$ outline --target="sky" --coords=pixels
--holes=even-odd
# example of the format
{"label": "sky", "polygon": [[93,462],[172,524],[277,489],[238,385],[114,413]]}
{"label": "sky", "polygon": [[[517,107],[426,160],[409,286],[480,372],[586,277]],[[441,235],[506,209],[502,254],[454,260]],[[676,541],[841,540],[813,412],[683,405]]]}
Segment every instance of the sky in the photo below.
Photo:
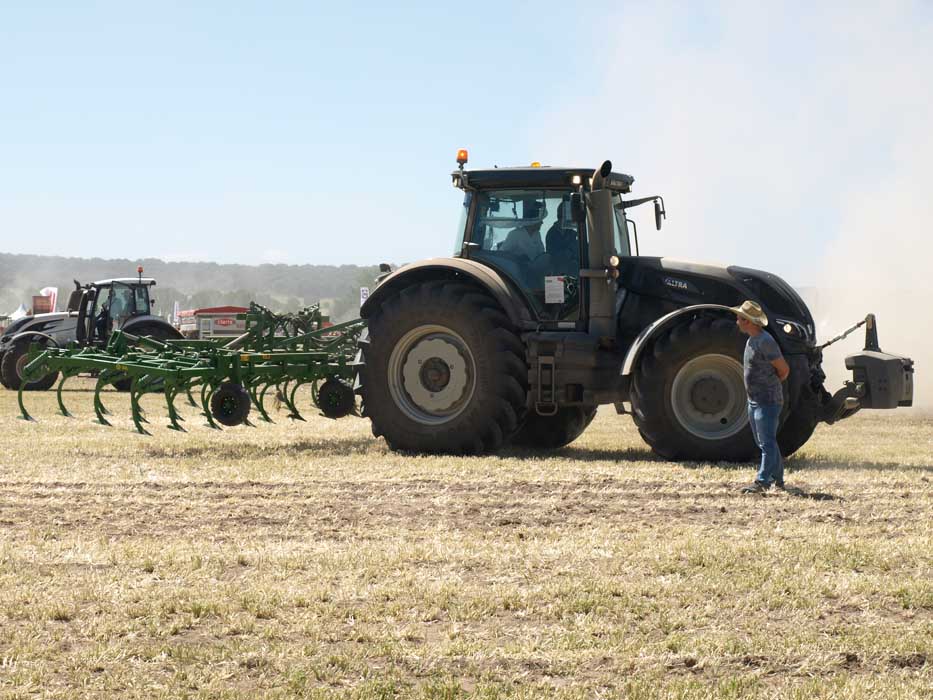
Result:
{"label": "sky", "polygon": [[848,284],[853,273],[880,263],[906,286],[929,284],[897,274],[918,238],[929,252],[930,125],[933,121],[933,3],[889,1],[884,3],[590,2],[581,7],[559,2],[386,3],[252,2],[0,2],[0,252],[250,263],[354,264],[397,263],[452,253],[461,196],[449,183],[457,148],[469,148],[471,167],[547,164],[597,167],[605,158],[635,177],[634,195],[664,194],[669,216],[662,232],[654,231],[648,206],[638,216],[642,253],[768,269],[799,285]]}

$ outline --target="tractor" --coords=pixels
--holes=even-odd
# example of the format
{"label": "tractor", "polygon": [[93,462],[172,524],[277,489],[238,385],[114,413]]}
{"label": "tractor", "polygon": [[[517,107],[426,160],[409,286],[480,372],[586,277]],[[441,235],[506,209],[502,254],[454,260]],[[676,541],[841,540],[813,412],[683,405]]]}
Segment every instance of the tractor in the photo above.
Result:
{"label": "tractor", "polygon": [[609,160],[596,170],[539,166],[466,170],[467,152],[460,151],[452,181],[464,193],[454,257],[423,260],[392,271],[386,266],[360,312],[369,329],[360,339],[355,387],[374,433],[394,449],[413,452],[483,454],[508,444],[535,449],[559,448],[573,441],[586,429],[601,404],[613,404],[619,413],[630,414],[652,451],[671,460],[746,461],[757,452],[748,422],[742,360],[744,343],[730,308],[749,298],[761,304],[770,320],[769,327],[791,367],[778,439],[785,457],[804,446],[819,422],[834,423],[864,408],[892,408],[912,405],[913,365],[911,359],[880,352],[874,316],[866,316],[866,349],[845,359],[854,378],[832,395],[824,387],[822,356],[810,311],[795,290],[775,274],[739,266],[721,267],[639,255],[637,231],[628,211],[651,202],[658,230],[667,214],[662,196],[628,199],[635,178],[613,171]]}
{"label": "tractor", "polygon": [[[161,340],[181,338],[181,334],[170,324],[160,317],[152,314],[150,290],[156,283],[153,278],[142,278],[142,268],[137,268],[138,277],[105,280],[83,285],[76,281],[65,312],[40,314],[21,318],[8,326],[0,340],[0,380],[3,386],[12,390],[19,390],[30,344],[36,344],[57,347],[105,347],[112,331],[121,330],[136,336],[146,336]],[[53,372],[27,383],[24,390],[47,390],[53,386],[58,377],[58,372]],[[128,390],[128,382],[114,384],[120,390]]]}

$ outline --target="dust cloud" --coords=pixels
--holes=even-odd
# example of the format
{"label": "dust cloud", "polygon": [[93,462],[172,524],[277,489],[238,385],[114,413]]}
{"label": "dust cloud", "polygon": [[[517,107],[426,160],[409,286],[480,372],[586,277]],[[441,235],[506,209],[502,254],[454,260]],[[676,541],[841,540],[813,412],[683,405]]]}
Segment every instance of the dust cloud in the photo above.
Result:
{"label": "dust cloud", "polygon": [[[529,152],[546,163],[593,163],[612,158],[615,169],[635,175],[635,196],[663,193],[670,214],[662,232],[655,232],[649,213],[637,215],[642,253],[771,270],[808,294],[818,325],[818,342],[823,342],[873,311],[878,317],[881,348],[916,360],[915,405],[933,410],[933,132],[933,95],[921,78],[933,73],[933,6],[908,1],[886,3],[784,3],[767,6],[741,2],[625,4],[615,15],[593,23],[592,46],[604,48],[595,60],[590,92],[571,106],[554,106],[529,136]],[[864,336],[859,332],[826,350],[827,389],[834,392],[845,380],[844,356],[860,350]]]}

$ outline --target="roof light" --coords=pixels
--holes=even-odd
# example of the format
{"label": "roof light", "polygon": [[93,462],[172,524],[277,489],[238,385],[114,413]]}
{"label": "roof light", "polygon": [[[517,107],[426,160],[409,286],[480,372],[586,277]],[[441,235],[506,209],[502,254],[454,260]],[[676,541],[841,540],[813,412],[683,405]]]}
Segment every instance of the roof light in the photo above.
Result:
{"label": "roof light", "polygon": [[468,153],[467,149],[459,149],[457,153],[457,163],[462,166],[468,162]]}
{"label": "roof light", "polygon": [[617,268],[619,266],[620,262],[620,258],[616,255],[612,255],[609,259],[609,266],[613,268]]}
{"label": "roof light", "polygon": [[530,167],[535,168],[539,168],[541,167],[541,163],[537,161],[535,161],[531,163]]}
{"label": "roof light", "polygon": [[582,181],[581,176],[579,175],[573,175],[571,179],[571,183],[574,185],[580,185]]}

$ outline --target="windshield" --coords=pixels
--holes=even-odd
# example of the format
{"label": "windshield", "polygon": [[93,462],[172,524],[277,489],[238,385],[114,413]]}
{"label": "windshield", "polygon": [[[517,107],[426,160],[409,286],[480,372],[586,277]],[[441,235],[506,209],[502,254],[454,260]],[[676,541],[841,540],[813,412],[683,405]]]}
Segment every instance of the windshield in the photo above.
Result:
{"label": "windshield", "polygon": [[470,238],[469,257],[482,261],[510,277],[530,298],[540,318],[552,320],[574,320],[578,312],[578,281],[580,265],[580,244],[577,224],[573,219],[570,203],[570,191],[510,189],[481,191],[475,193],[474,218]]}

